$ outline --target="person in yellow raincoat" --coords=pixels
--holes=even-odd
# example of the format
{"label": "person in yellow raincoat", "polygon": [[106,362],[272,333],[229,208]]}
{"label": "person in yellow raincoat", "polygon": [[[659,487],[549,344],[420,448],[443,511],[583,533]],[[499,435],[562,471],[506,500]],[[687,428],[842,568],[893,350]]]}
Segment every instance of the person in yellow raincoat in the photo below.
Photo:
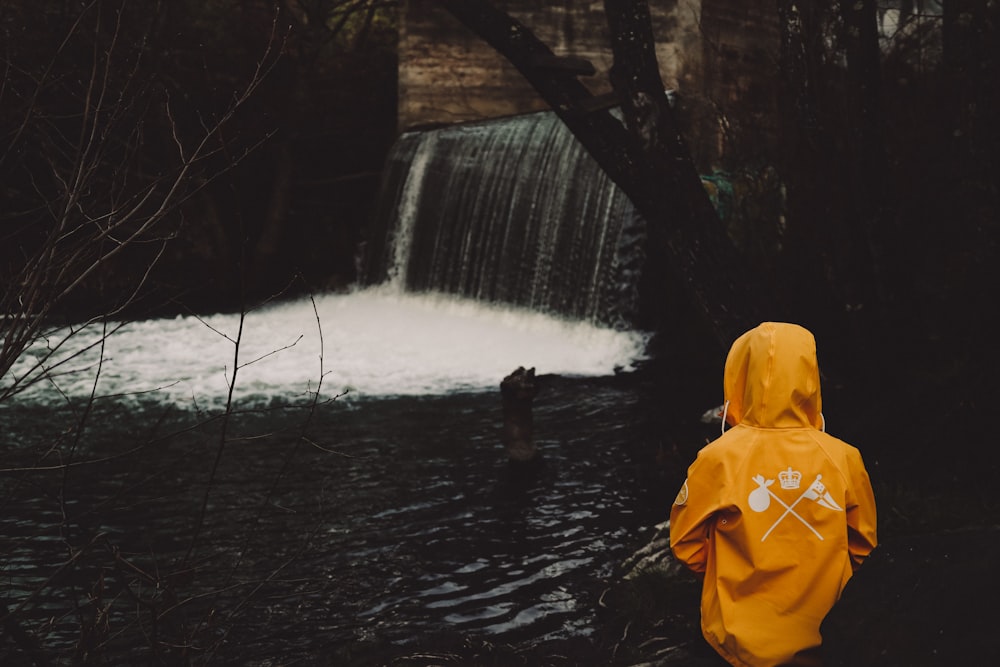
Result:
{"label": "person in yellow raincoat", "polygon": [[766,322],[738,337],[727,356],[724,373],[723,435],[700,450],[671,509],[670,530],[671,549],[678,560],[702,577],[701,624],[705,640],[729,663],[736,666],[821,665],[820,625],[856,569],[877,544],[875,495],[858,449],[824,432],[820,380],[814,337],[808,330],[795,324]]}

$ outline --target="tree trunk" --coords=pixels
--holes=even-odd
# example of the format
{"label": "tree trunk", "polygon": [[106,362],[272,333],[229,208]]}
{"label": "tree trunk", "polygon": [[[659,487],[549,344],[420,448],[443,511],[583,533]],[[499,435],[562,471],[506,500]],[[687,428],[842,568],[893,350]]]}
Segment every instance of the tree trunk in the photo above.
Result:
{"label": "tree trunk", "polygon": [[894,291],[888,283],[889,277],[900,273],[887,265],[891,245],[887,232],[891,217],[881,202],[887,201],[887,164],[881,96],[881,54],[878,42],[877,5],[875,0],[841,0],[840,7],[846,30],[848,116],[850,123],[848,177],[852,203],[844,223],[852,232],[853,246],[849,255],[855,259],[848,265],[858,298],[866,307],[858,312],[868,314],[869,326],[878,326],[876,313],[892,313]]}
{"label": "tree trunk", "polygon": [[849,170],[841,160],[842,143],[837,141],[831,118],[839,115],[823,105],[823,83],[829,78],[821,70],[825,47],[824,38],[828,8],[819,3],[796,0],[777,0],[780,33],[779,72],[781,79],[780,127],[781,163],[779,168],[787,188],[787,227],[779,260],[781,274],[794,277],[790,287],[800,320],[827,342],[825,358],[835,358],[834,365],[842,365],[856,358],[853,353],[857,332],[845,336],[844,325],[845,313],[854,313],[861,302],[848,259],[851,255],[851,234],[843,222],[848,215],[850,195],[845,183]]}
{"label": "tree trunk", "polygon": [[[990,338],[1000,325],[1000,312],[992,304],[997,303],[1000,281],[1000,220],[1000,124],[996,121],[1000,108],[1000,5],[982,0],[949,0],[943,4],[943,72],[945,107],[941,129],[949,146],[943,171],[937,180],[947,194],[948,241],[935,247],[935,260],[943,267],[955,292],[963,295],[962,299],[945,299],[937,310],[941,329],[951,328],[962,346],[974,350],[981,366],[978,381],[985,390],[995,385],[992,374],[999,353]],[[975,304],[974,308],[955,307],[960,304]]]}
{"label": "tree trunk", "polygon": [[[615,63],[611,78],[626,120],[627,128],[607,110],[589,111],[601,105],[589,104],[594,98],[571,70],[540,65],[558,58],[523,25],[485,0],[439,0],[443,7],[510,61],[539,93],[614,182],[627,194],[649,225],[649,261],[665,260],[723,347],[727,347],[734,338],[763,319],[761,303],[778,303],[774,291],[765,289],[747,269],[721,224],[699,179],[686,145],[681,137],[659,75],[648,8],[645,0],[608,1],[605,6],[612,32]],[[767,315],[779,318],[781,311],[775,310]]]}

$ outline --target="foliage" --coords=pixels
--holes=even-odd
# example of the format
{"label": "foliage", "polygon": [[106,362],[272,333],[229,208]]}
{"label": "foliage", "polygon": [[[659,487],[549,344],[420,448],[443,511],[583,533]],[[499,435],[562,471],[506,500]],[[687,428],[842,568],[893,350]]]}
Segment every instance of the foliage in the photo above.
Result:
{"label": "foliage", "polygon": [[[248,417],[232,403],[241,369],[256,362],[240,358],[243,323],[253,298],[252,265],[244,260],[276,229],[292,231],[289,193],[297,181],[281,172],[297,151],[287,148],[289,114],[303,146],[334,145],[352,130],[323,128],[325,96],[308,100],[310,76],[331,78],[327,86],[385,71],[389,61],[390,5],[370,2],[339,3],[368,17],[350,23],[351,53],[338,41],[327,51],[301,55],[302,27],[272,2],[120,0],[45,3],[11,0],[0,5],[0,31],[4,32],[0,92],[0,404],[39,422],[37,441],[16,443],[15,457],[2,471],[4,507],[21,502],[24,489],[40,492],[53,519],[10,536],[26,563],[3,562],[11,572],[0,607],[5,659],[96,665],[121,652],[163,662],[210,662],[261,591],[289,560],[262,568],[251,560],[274,497],[321,401],[322,354],[316,381],[300,405],[291,406],[293,443],[282,455],[283,464],[260,481],[265,488],[243,511],[245,542],[230,551],[213,542],[207,526],[219,520],[218,493],[232,442],[251,437],[237,429]],[[117,419],[121,404],[99,392],[106,340],[131,317],[164,311],[163,304],[204,283],[206,275],[222,276],[230,287],[228,307],[241,313],[238,332],[214,331],[232,344],[228,399],[200,414],[204,422],[178,424],[167,408],[132,442],[101,442],[101,423]],[[207,478],[192,509],[189,542],[178,558],[177,544],[158,552],[155,535],[144,552],[130,535],[111,528],[144,501],[143,488],[157,478],[173,476],[193,452],[206,461]],[[91,397],[77,400],[59,393],[60,374],[71,372],[93,379]],[[54,398],[37,416],[15,401],[19,392],[41,383]],[[290,270],[266,276],[273,280],[254,287],[271,295],[294,275]],[[256,219],[232,203],[251,198]],[[312,526],[297,526],[295,540],[305,544]],[[276,204],[262,206],[252,197],[263,190]],[[377,65],[350,71],[363,54]],[[336,168],[350,174],[358,163],[340,159]],[[64,353],[79,340],[87,340],[85,352]],[[383,103],[380,87],[366,104]],[[295,541],[280,558],[295,559]],[[91,507],[94,488],[107,495]],[[86,448],[108,448],[96,459]],[[82,361],[88,349],[98,361]]]}
{"label": "foliage", "polygon": [[[5,181],[4,252],[0,269],[5,287],[0,297],[4,344],[0,359],[0,375],[6,376],[23,351],[39,337],[57,310],[82,291],[83,286],[106,277],[107,268],[133,246],[144,251],[129,284],[116,286],[110,303],[99,304],[95,312],[113,316],[134,301],[170,237],[177,232],[177,212],[201,183],[223,169],[206,166],[209,160],[224,149],[223,129],[259,85],[272,58],[265,40],[262,60],[221,109],[202,113],[197,124],[178,120],[186,109],[173,100],[169,86],[147,75],[155,33],[147,15],[133,13],[127,3],[115,6],[95,0],[83,6],[78,15],[25,10],[16,36],[11,34],[4,86],[4,125],[10,128],[0,149],[0,176]],[[39,32],[61,34],[61,41],[43,45],[31,36]],[[22,375],[5,382],[4,395],[20,391]]]}
{"label": "foliage", "polygon": [[[934,440],[976,421],[975,408],[995,401],[996,387],[990,378],[1000,360],[990,337],[997,324],[996,309],[1000,244],[1000,130],[995,121],[1000,105],[1000,10],[995,3],[962,2],[924,3],[867,0],[830,3],[781,2],[758,17],[761,37],[745,48],[762,50],[756,61],[778,63],[778,76],[755,70],[729,88],[705,88],[722,132],[721,151],[712,162],[738,183],[744,173],[773,174],[776,187],[745,191],[752,203],[728,221],[730,234],[756,273],[767,277],[772,289],[760,299],[778,316],[790,317],[815,331],[828,382],[865,426],[857,431],[872,441],[868,452],[898,457],[929,456],[941,446]],[[993,455],[972,445],[963,451],[982,463],[996,465]],[[721,80],[733,64],[721,57],[707,65]]]}
{"label": "foliage", "polygon": [[[395,130],[395,3],[374,1],[274,2],[270,0],[161,3],[155,0],[94,0],[80,4],[16,2],[0,7],[5,46],[0,124],[9,129],[0,144],[4,210],[0,231],[6,240],[0,251],[0,272],[9,281],[37,244],[47,228],[38,222],[54,207],[60,186],[50,168],[70,169],[86,123],[102,128],[92,142],[101,153],[81,154],[105,166],[79,173],[97,187],[79,189],[91,198],[105,197],[104,214],[113,206],[124,207],[144,184],[163,183],[177,170],[178,142],[191,142],[224,119],[204,153],[187,165],[183,185],[171,194],[173,206],[165,212],[160,234],[145,241],[172,239],[165,247],[144,242],[101,266],[77,286],[78,298],[60,303],[54,312],[74,319],[114,307],[118,295],[147,273],[151,257],[160,257],[146,278],[145,312],[175,312],[177,299],[200,311],[237,307],[241,291],[265,297],[300,275],[316,288],[344,285],[353,278],[355,247],[381,163]],[[252,96],[240,99],[256,70],[273,72],[257,82]],[[89,82],[105,86],[106,98],[87,98]],[[101,115],[84,116],[83,104],[102,105]],[[240,114],[228,114],[238,101]],[[38,35],[67,36],[39,40]]]}
{"label": "foliage", "polygon": [[[842,14],[802,23],[809,44],[816,44],[818,64],[798,77],[786,79],[785,109],[804,86],[812,86],[815,99],[811,116],[814,127],[806,129],[799,115],[793,134],[777,145],[778,161],[791,190],[802,191],[805,179],[822,178],[827,193],[804,199],[789,212],[789,226],[809,227],[818,244],[792,249],[820,257],[840,302],[875,318],[901,318],[901,323],[919,330],[939,330],[956,314],[947,303],[958,281],[973,291],[992,282],[997,234],[994,214],[997,202],[995,148],[999,142],[995,123],[985,120],[1000,104],[996,59],[961,53],[969,43],[994,52],[999,39],[996,10],[980,8],[962,20],[945,14],[902,17],[891,33],[881,32],[883,49],[863,53],[851,47],[852,34]],[[797,139],[815,142],[812,152],[781,151]],[[852,268],[870,282],[866,287],[848,273]],[[945,38],[951,31],[962,44]],[[844,303],[853,294],[858,301]]]}

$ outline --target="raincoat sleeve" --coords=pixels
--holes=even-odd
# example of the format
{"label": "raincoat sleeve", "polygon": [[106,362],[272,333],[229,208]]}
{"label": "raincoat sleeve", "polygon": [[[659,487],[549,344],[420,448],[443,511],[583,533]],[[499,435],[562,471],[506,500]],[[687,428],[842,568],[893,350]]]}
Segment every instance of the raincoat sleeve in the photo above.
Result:
{"label": "raincoat sleeve", "polygon": [[870,480],[859,453],[855,451],[855,455],[851,461],[851,494],[847,508],[848,544],[849,553],[853,570],[857,570],[865,559],[877,545],[877,515],[874,495]]}
{"label": "raincoat sleeve", "polygon": [[677,559],[697,574],[704,574],[707,565],[710,530],[718,504],[715,499],[717,494],[715,486],[706,483],[712,478],[705,462],[700,456],[689,468],[687,477],[671,508],[670,523],[670,543],[672,552]]}

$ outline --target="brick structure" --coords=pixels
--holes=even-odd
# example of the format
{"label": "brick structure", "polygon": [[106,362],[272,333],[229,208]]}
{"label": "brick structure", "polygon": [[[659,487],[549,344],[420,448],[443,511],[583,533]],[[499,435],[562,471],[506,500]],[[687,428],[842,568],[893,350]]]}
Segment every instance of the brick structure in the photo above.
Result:
{"label": "brick structure", "polygon": [[[751,117],[771,117],[777,53],[777,22],[773,4],[762,0],[649,0],[663,84],[681,93],[683,121],[696,160],[707,169],[724,150],[724,117],[738,105],[752,104]],[[404,0],[400,22],[398,131],[510,115],[546,109],[546,104],[511,65],[432,0]],[[603,3],[575,0],[494,0],[496,4],[531,29],[557,56],[572,56],[590,61],[597,73],[579,79],[596,95],[610,91],[607,74],[612,62]]]}

